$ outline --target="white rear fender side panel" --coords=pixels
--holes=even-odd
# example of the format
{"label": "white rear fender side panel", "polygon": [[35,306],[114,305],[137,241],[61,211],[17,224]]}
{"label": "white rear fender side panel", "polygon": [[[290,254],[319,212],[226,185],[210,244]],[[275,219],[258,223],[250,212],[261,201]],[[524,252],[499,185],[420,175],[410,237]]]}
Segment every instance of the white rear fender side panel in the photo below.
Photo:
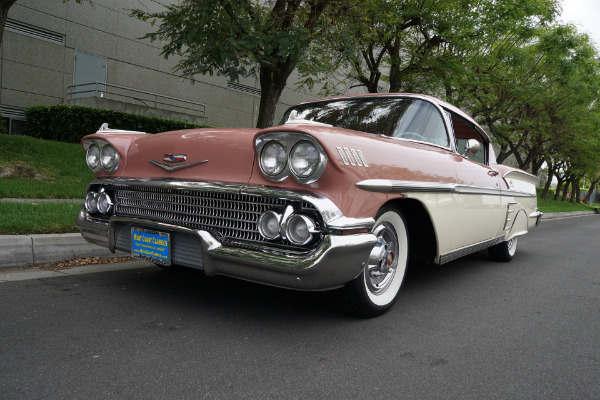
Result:
{"label": "white rear fender side panel", "polygon": [[515,217],[514,222],[511,228],[507,233],[505,239],[507,241],[517,236],[526,234],[528,231],[528,218],[527,214],[525,210],[520,209]]}

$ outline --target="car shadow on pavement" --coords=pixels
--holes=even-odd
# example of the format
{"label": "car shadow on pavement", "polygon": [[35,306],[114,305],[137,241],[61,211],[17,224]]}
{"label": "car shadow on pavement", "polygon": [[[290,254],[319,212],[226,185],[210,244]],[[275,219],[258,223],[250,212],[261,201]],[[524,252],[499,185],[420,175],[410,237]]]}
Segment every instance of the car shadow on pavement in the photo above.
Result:
{"label": "car shadow on pavement", "polygon": [[[319,318],[328,319],[337,318],[354,320],[356,318],[345,315],[334,303],[332,293],[328,292],[305,292],[278,288],[222,276],[208,277],[202,271],[186,268],[166,270],[156,267],[151,267],[138,270],[121,271],[120,284],[126,285],[128,292],[145,299],[150,303],[182,310],[196,315],[205,313],[214,314],[224,313],[230,316],[236,315],[241,318],[264,318],[276,320],[281,318],[310,319]],[[499,264],[489,261],[484,251],[457,260],[442,266],[410,261],[403,287],[397,302],[390,312],[394,311],[403,302],[416,304],[423,295],[430,290],[450,290],[456,281],[477,273],[483,268],[493,268]]]}

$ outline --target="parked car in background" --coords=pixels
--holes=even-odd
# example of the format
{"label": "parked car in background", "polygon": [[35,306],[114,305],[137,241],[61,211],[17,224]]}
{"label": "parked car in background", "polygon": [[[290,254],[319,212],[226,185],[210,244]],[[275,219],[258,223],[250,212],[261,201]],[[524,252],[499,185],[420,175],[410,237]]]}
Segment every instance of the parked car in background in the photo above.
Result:
{"label": "parked car in background", "polygon": [[209,276],[220,274],[291,289],[308,290],[336,290],[336,298],[353,314],[369,317],[381,314],[393,306],[403,281],[409,257],[430,263],[443,264],[470,253],[487,248],[492,259],[508,261],[514,257],[519,237],[535,225],[541,215],[536,205],[537,178],[521,170],[497,164],[489,136],[472,118],[448,103],[429,96],[409,94],[380,94],[330,98],[303,103],[287,110],[280,125],[264,129],[197,129],[151,134],[111,129],[105,126],[82,139],[88,165],[96,174],[89,186],[85,202],[76,221],[86,240],[168,267],[176,265],[199,269]]}

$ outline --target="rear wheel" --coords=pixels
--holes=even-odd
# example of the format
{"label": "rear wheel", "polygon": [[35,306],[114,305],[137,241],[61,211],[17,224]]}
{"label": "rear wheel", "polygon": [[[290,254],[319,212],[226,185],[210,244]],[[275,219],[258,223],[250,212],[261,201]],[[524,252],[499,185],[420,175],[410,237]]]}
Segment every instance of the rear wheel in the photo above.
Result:
{"label": "rear wheel", "polygon": [[511,239],[503,242],[497,245],[488,248],[488,253],[491,259],[496,261],[507,262],[511,261],[515,254],[517,249],[518,237],[516,236]]}
{"label": "rear wheel", "polygon": [[338,300],[344,309],[354,315],[367,318],[380,315],[390,309],[397,298],[405,275],[408,257],[408,237],[405,223],[401,215],[390,209],[385,209],[380,212],[372,232],[377,236],[377,241],[370,254],[366,266],[360,275],[337,291]]}

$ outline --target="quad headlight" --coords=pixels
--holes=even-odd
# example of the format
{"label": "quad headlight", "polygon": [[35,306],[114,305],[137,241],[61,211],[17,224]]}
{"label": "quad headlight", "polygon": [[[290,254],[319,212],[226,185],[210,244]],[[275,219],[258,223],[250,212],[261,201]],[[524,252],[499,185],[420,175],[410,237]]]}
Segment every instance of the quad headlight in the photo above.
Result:
{"label": "quad headlight", "polygon": [[115,148],[109,144],[105,144],[102,148],[101,153],[101,157],[100,157],[102,168],[108,173],[112,173],[117,169],[119,162],[119,155]]}
{"label": "quad headlight", "polygon": [[305,134],[293,132],[276,132],[262,135],[257,138],[255,146],[257,151],[260,169],[268,179],[277,182],[284,180],[291,174],[297,181],[308,184],[316,181],[321,177],[325,169],[327,161],[327,156],[321,145],[313,138]]}
{"label": "quad headlight", "polygon": [[304,179],[310,177],[316,171],[320,164],[320,154],[315,145],[307,141],[303,141],[295,144],[290,153],[289,164],[291,172],[299,178]]}
{"label": "quad headlight", "polygon": [[304,245],[310,242],[313,238],[313,234],[318,232],[315,228],[315,223],[308,217],[304,215],[298,214],[294,214],[288,219],[286,226],[286,236],[289,241],[296,245]]}
{"label": "quad headlight", "polygon": [[109,174],[114,173],[118,168],[120,160],[120,156],[118,152],[111,144],[104,140],[100,139],[87,139],[82,143],[86,149],[86,161],[89,168],[94,172],[98,172],[102,170]]}
{"label": "quad headlight", "polygon": [[95,171],[99,169],[100,163],[100,151],[99,147],[95,144],[93,144],[88,147],[86,154],[86,161],[89,168]]}
{"label": "quad headlight", "polygon": [[311,242],[315,236],[319,232],[313,219],[307,215],[296,213],[290,207],[290,211],[286,211],[283,215],[271,210],[264,212],[260,217],[257,225],[259,232],[264,239],[271,240],[276,240],[281,239],[286,240],[295,245],[303,246]]}
{"label": "quad headlight", "polygon": [[98,211],[97,206],[97,193],[92,191],[91,191],[86,194],[84,205],[87,211],[91,213],[94,213]]}
{"label": "quad headlight", "polygon": [[282,173],[286,165],[287,155],[286,150],[282,144],[276,141],[271,141],[262,148],[260,155],[260,164],[263,172],[270,177],[275,177]]}
{"label": "quad headlight", "polygon": [[111,213],[113,209],[114,203],[111,197],[104,189],[100,189],[99,193],[93,190],[88,192],[85,198],[84,204],[86,209],[89,213],[96,213],[107,214]]}
{"label": "quad headlight", "polygon": [[273,211],[268,211],[262,214],[258,222],[258,228],[259,232],[263,237],[267,239],[272,240],[276,239],[280,237],[280,224],[281,216]]}

